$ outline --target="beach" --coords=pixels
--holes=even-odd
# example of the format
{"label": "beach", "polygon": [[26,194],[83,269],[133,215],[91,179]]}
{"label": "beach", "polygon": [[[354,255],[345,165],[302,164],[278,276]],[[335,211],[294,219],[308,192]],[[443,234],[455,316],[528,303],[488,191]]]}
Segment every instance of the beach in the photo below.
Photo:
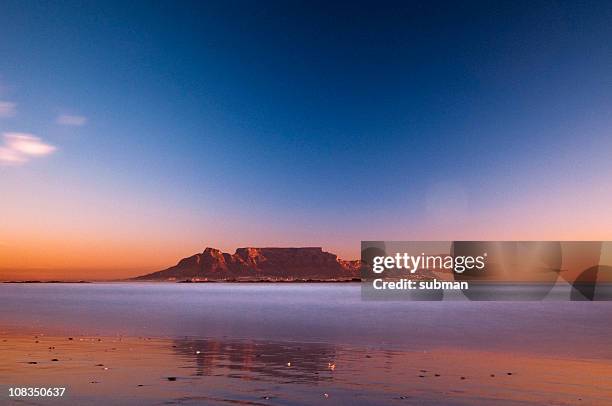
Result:
{"label": "beach", "polygon": [[[0,329],[0,389],[5,404],[264,404],[270,405],[335,404],[527,405],[531,404],[582,405],[605,405],[612,397],[612,353],[609,322],[612,308],[608,303],[544,303],[362,302],[358,284],[228,284],[98,283],[90,284],[0,285],[0,305],[4,308]],[[9,398],[9,387],[66,387],[62,398]]]}

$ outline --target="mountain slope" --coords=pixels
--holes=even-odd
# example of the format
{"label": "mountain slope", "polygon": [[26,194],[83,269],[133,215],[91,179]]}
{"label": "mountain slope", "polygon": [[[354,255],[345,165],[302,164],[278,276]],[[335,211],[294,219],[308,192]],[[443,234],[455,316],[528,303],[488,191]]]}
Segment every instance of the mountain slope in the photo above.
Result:
{"label": "mountain slope", "polygon": [[225,253],[213,248],[207,248],[201,253],[180,260],[177,265],[160,271],[134,278],[136,280],[302,280],[306,279],[317,280],[348,280],[359,277],[359,261],[345,261],[340,259],[334,254],[323,251],[321,247],[287,248],[247,248],[238,248],[234,254]]}

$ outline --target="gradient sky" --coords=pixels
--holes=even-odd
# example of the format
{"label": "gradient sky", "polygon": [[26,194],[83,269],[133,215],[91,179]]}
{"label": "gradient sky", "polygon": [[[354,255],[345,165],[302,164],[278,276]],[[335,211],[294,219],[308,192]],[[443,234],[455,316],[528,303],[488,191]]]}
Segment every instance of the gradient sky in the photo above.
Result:
{"label": "gradient sky", "polygon": [[581,6],[572,2],[431,4],[276,2],[51,2],[1,1],[0,14],[0,278],[112,278],[135,275],[165,267],[210,245],[230,252],[241,246],[321,246],[346,258],[358,258],[360,240],[493,239],[612,239],[612,4]]}

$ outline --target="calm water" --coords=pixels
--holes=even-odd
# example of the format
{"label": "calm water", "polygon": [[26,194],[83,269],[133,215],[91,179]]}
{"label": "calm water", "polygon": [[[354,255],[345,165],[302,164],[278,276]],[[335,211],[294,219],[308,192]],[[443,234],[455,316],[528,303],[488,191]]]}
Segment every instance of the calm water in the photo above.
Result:
{"label": "calm water", "polygon": [[580,358],[612,358],[612,302],[532,302],[526,303],[488,302],[374,302],[361,300],[359,284],[182,284],[160,283],[97,283],[93,284],[0,284],[0,324],[1,328],[79,335],[118,335],[160,337],[225,338],[350,344],[422,350],[439,347],[520,351]]}
{"label": "calm water", "polygon": [[[102,283],[98,284],[0,284],[0,404],[132,405],[205,404],[308,405],[321,403],[355,405],[404,404],[433,405],[605,405],[612,397],[612,302],[560,302],[503,303],[483,302],[362,302],[359,284],[210,284]],[[10,387],[58,387],[67,387],[64,399],[17,399],[8,397]]]}

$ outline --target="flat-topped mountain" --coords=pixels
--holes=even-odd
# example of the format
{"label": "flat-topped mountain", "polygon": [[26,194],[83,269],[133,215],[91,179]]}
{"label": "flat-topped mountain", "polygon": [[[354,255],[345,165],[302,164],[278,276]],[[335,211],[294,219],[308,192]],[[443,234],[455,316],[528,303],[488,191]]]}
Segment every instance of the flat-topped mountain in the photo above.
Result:
{"label": "flat-topped mountain", "polygon": [[323,251],[321,247],[285,248],[238,248],[234,254],[225,253],[215,248],[207,248],[201,253],[180,260],[178,264],[164,270],[134,278],[136,280],[162,280],[223,281],[254,281],[258,280],[267,281],[308,280],[327,281],[350,280],[359,277],[359,271],[360,261],[347,261],[339,259],[335,254]]}

